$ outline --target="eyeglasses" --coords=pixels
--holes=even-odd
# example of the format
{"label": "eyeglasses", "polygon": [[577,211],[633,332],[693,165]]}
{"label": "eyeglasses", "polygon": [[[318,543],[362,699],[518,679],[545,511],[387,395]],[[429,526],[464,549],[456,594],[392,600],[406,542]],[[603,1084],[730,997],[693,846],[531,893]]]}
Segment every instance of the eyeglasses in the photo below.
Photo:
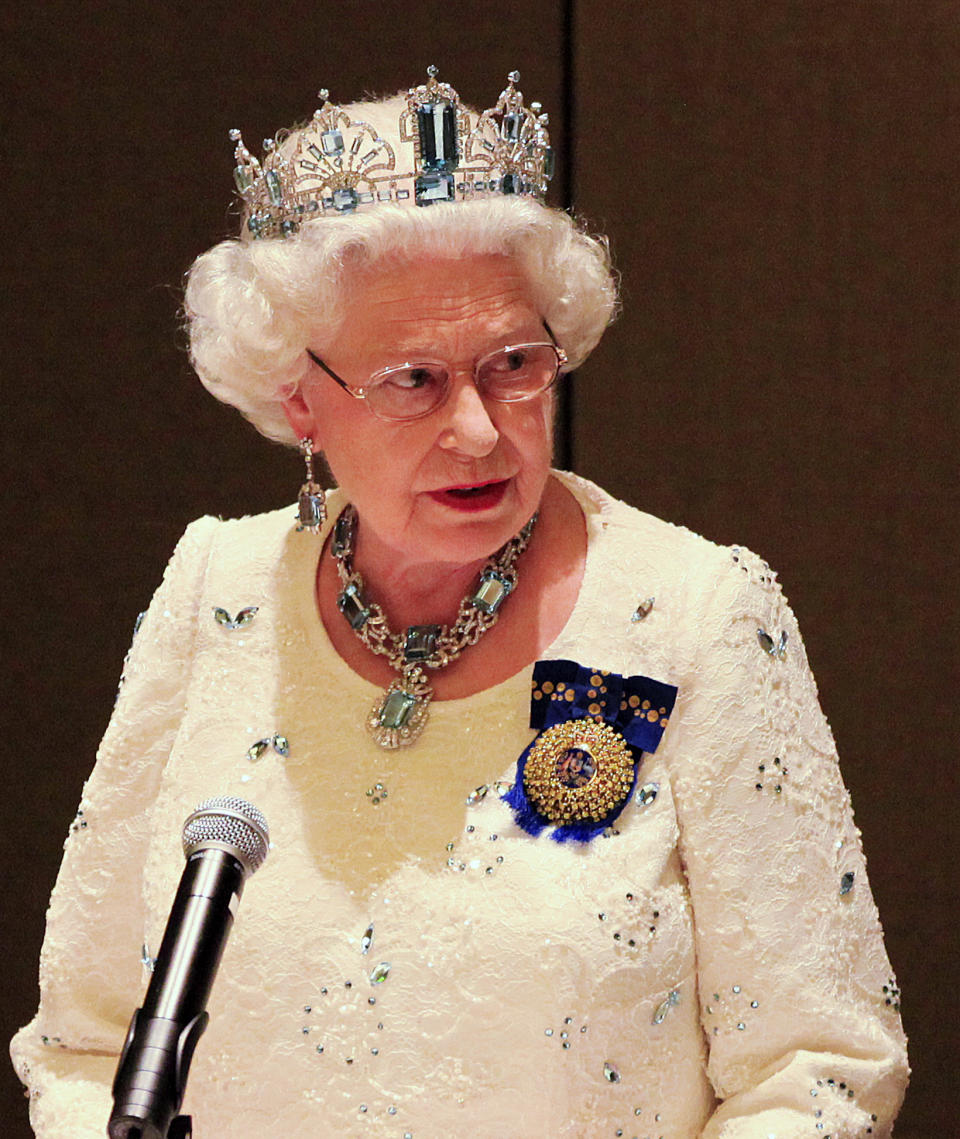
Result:
{"label": "eyeglasses", "polygon": [[[414,420],[424,417],[442,406],[448,397],[450,389],[451,367],[443,362],[424,362],[408,363],[376,371],[362,387],[353,388],[336,374],[311,350],[307,349],[309,357],[352,397],[365,400],[370,411],[380,419],[398,421]],[[552,341],[510,345],[479,358],[473,366],[474,382],[481,397],[504,403],[517,402],[533,399],[550,388],[568,361],[566,352]],[[553,338],[553,334],[545,323],[546,332]]]}

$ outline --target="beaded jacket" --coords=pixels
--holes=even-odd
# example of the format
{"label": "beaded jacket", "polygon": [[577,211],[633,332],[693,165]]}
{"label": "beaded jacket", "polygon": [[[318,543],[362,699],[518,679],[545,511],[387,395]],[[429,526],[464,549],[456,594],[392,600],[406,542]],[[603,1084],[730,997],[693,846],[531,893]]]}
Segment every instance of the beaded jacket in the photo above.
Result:
{"label": "beaded jacket", "polygon": [[[185,1105],[197,1136],[536,1139],[543,1136],[690,1139],[848,1139],[889,1135],[908,1079],[899,1003],[848,798],[794,617],[769,566],[743,548],[724,548],[630,508],[574,476],[556,474],[577,497],[587,522],[588,556],[578,603],[544,660],[576,661],[604,691],[615,678],[644,677],[677,690],[656,749],[642,754],[630,798],[610,824],[585,840],[560,841],[552,826],[528,827],[510,799],[535,699],[559,699],[528,669],[470,698],[433,703],[428,728],[412,748],[384,751],[364,732],[363,720],[379,689],[351,672],[330,645],[313,600],[319,539],[296,528],[292,509],[228,522],[205,517],[187,528],[128,654],[116,708],[70,834],[48,917],[38,1016],[13,1039],[12,1057],[31,1094],[31,1120],[41,1139],[101,1139],[109,1112],[111,1081],[132,1010],[139,1005],[182,866],[179,827],[196,804],[210,795],[236,795],[255,803],[269,819],[272,847],[265,865],[248,884],[209,1004],[211,1024],[196,1050]],[[332,493],[329,527],[345,503]]]}

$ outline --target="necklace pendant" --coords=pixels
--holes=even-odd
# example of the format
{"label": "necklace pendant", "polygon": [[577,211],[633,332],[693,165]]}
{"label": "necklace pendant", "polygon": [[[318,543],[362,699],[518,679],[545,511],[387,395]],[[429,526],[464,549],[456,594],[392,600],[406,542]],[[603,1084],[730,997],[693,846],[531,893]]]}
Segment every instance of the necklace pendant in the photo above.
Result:
{"label": "necklace pendant", "polygon": [[394,749],[411,745],[418,739],[427,723],[428,707],[433,695],[433,691],[420,669],[408,671],[403,677],[392,682],[373,706],[367,719],[367,728],[377,744],[386,749]]}

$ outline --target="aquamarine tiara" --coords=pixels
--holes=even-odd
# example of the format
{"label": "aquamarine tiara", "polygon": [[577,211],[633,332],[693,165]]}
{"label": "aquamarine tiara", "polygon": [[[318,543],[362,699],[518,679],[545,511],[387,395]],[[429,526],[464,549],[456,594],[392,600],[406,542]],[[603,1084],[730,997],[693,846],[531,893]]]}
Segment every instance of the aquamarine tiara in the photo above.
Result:
{"label": "aquamarine tiara", "polygon": [[553,155],[547,130],[548,118],[536,101],[527,107],[517,86],[520,73],[513,71],[495,106],[476,114],[464,107],[454,87],[437,81],[437,67],[429,67],[427,83],[409,90],[398,124],[402,155],[367,122],[352,119],[342,108],[330,102],[326,89],[319,92],[322,104],[308,124],[264,141],[262,161],[254,157],[245,145],[239,130],[229,132],[235,144],[235,181],[243,202],[246,230],[254,239],[293,235],[303,223],[389,202],[410,203],[420,206],[500,195],[525,195],[543,201],[553,170]]}

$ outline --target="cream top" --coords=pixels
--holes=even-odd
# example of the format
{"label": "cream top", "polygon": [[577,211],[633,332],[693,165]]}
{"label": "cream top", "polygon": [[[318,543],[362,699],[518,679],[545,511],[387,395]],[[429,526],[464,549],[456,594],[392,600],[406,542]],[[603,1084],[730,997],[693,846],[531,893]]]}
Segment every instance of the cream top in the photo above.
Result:
{"label": "cream top", "polygon": [[[32,1124],[43,1139],[102,1139],[119,1047],[148,980],[140,952],[156,952],[183,863],[178,840],[185,816],[208,795],[240,795],[264,810],[273,849],[245,891],[209,1005],[211,1023],[196,1051],[185,1104],[198,1139],[345,1137],[528,1139],[539,1136],[738,1139],[888,1136],[907,1080],[897,996],[848,801],[796,624],[770,569],[748,551],[721,547],[627,507],[573,476],[560,475],[586,514],[589,554],[577,606],[547,656],[677,686],[678,701],[657,752],[642,759],[636,795],[608,833],[584,844],[521,830],[495,786],[513,782],[518,756],[535,735],[528,725],[532,666],[472,698],[433,703],[425,732],[413,747],[385,752],[367,736],[362,722],[381,690],[353,673],[331,647],[313,601],[319,538],[296,530],[291,510],[226,522],[204,517],[186,530],[128,656],[117,705],[70,834],[48,917],[38,1017],[13,1039],[13,1060],[31,1091]],[[258,606],[249,623],[230,629],[214,616]],[[761,646],[758,629],[787,642],[782,659]],[[645,620],[630,620],[640,598],[657,598]]]}

